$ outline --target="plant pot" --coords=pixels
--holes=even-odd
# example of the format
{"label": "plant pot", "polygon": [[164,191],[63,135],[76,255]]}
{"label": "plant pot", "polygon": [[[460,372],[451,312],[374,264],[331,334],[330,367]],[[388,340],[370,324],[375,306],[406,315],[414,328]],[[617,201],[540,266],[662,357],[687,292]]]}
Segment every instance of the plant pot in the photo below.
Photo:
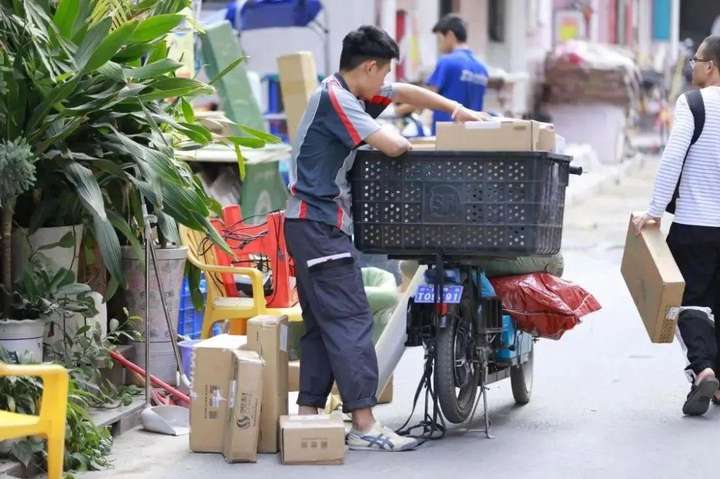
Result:
{"label": "plant pot", "polygon": [[[156,255],[159,273],[172,325],[171,331],[168,331],[159,293],[158,282],[151,262],[150,266],[150,290],[149,294],[150,342],[166,342],[176,339],[177,333],[178,314],[187,252],[185,247],[174,248],[156,249]],[[137,259],[131,247],[123,247],[122,263],[126,281],[124,296],[124,301],[130,315],[141,317],[142,321],[133,322],[133,327],[144,335],[145,301],[145,277],[144,264]]]}
{"label": "plant pot", "polygon": [[[171,385],[175,385],[178,383],[177,378],[177,365],[171,341],[150,341],[150,374],[157,377],[162,380]],[[142,368],[147,370],[145,359],[145,342],[141,341],[132,341],[131,343],[135,349],[135,363]]]}
{"label": "plant pot", "polygon": [[[13,279],[20,278],[33,251],[38,251],[36,256],[53,271],[63,268],[71,270],[77,278],[81,242],[83,237],[84,226],[80,225],[40,228],[28,237],[27,230],[19,228],[14,231],[12,238]],[[59,246],[41,251],[39,249],[47,245],[59,242],[67,233],[72,233],[74,237],[74,247],[63,248]]]}
{"label": "plant pot", "polygon": [[41,320],[0,320],[0,346],[7,350],[16,361],[19,359],[23,361],[28,360],[34,363],[39,363],[43,361],[43,339],[45,331],[45,321]]}
{"label": "plant pot", "polygon": [[52,347],[57,343],[62,341],[64,336],[64,331],[71,337],[76,335],[77,330],[87,325],[92,326],[92,331],[87,334],[93,334],[97,324],[99,326],[102,339],[107,335],[108,322],[107,321],[107,304],[103,302],[103,298],[101,294],[95,291],[88,293],[93,299],[98,314],[93,317],[84,318],[81,314],[76,314],[68,315],[64,320],[60,314],[56,312],[50,314],[47,318],[48,327],[44,338],[44,344]]}

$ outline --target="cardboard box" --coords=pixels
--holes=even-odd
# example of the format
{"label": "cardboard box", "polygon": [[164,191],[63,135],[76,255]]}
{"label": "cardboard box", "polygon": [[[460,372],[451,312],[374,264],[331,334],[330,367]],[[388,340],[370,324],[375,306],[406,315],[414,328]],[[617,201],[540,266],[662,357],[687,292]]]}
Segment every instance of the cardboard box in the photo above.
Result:
{"label": "cardboard box", "polygon": [[288,392],[298,392],[299,388],[300,360],[296,361],[290,361],[288,367]]}
{"label": "cardboard box", "polygon": [[279,451],[278,423],[280,416],[288,415],[288,320],[286,316],[279,317],[269,316],[258,316],[248,320],[248,349],[255,351],[261,356],[265,363],[263,375],[263,399],[260,436],[258,453],[275,453]]}
{"label": "cardboard box", "polygon": [[667,245],[664,235],[658,227],[647,227],[639,237],[634,234],[631,216],[621,269],[622,274],[652,342],[657,343],[672,343],[675,334],[679,310],[681,305],[685,286],[684,280]]}
{"label": "cardboard box", "polygon": [[553,125],[530,120],[523,120],[507,118],[500,118],[487,121],[467,122],[463,124],[451,122],[437,122],[436,150],[502,151],[540,151],[553,152],[555,148],[555,133]]}
{"label": "cardboard box", "polygon": [[231,463],[238,462],[256,462],[261,418],[261,409],[263,398],[263,378],[264,362],[256,352],[252,351],[239,350],[234,352],[233,379],[230,384],[228,421],[225,426],[223,437],[223,454],[226,461]]}
{"label": "cardboard box", "polygon": [[318,415],[314,416],[284,416],[280,418],[281,450],[281,460],[283,464],[342,464],[344,460],[345,448],[345,428],[341,417],[334,415]]}
{"label": "cardboard box", "polygon": [[193,379],[191,395],[190,424],[190,449],[195,452],[223,452],[223,436],[222,432],[228,420],[228,407],[229,387],[234,373],[233,352],[242,348],[247,342],[247,337],[223,334],[210,338],[199,343],[193,348]]}
{"label": "cardboard box", "polygon": [[[392,374],[380,394],[377,398],[377,405],[391,403],[393,399],[394,390],[393,380],[394,376]],[[335,383],[330,393],[340,396],[339,390],[336,383]]]}
{"label": "cardboard box", "polygon": [[388,404],[393,401],[394,393],[394,375],[391,375],[389,379],[382,392],[378,398],[378,404]]}
{"label": "cardboard box", "polygon": [[313,54],[307,51],[302,51],[292,54],[278,57],[277,61],[284,108],[287,119],[288,131],[291,142],[295,137],[298,126],[308,104],[310,98],[318,86],[317,72]]}

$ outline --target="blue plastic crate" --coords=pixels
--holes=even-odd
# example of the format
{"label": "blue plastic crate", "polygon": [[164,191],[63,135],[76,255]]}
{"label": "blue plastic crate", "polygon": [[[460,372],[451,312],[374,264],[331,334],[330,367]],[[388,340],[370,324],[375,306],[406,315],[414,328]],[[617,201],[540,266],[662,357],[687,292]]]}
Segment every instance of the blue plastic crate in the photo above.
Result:
{"label": "blue plastic crate", "polygon": [[[194,339],[198,339],[201,334],[204,315],[204,311],[195,309],[191,297],[188,280],[186,278],[183,283],[179,312],[178,325],[178,334]],[[207,298],[207,287],[205,278],[201,276],[200,286],[200,290],[204,297]]]}

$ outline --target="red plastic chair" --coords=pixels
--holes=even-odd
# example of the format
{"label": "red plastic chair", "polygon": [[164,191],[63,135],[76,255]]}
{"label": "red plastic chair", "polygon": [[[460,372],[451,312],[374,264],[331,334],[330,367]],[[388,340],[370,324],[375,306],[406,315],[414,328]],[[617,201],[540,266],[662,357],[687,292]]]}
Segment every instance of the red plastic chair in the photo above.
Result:
{"label": "red plastic chair", "polygon": [[[223,219],[212,219],[212,223],[218,232],[226,241],[233,252],[232,257],[216,245],[213,249],[217,264],[223,266],[248,267],[257,269],[258,258],[265,258],[268,262],[271,279],[272,292],[265,297],[264,291],[254,291],[258,288],[254,285],[252,297],[260,297],[265,304],[256,306],[265,310],[267,314],[287,315],[291,321],[301,321],[301,311],[298,301],[295,279],[291,274],[290,257],[287,251],[284,233],[284,213],[278,212],[269,214],[265,223],[257,225],[250,225],[244,222],[240,208],[237,204],[223,208]],[[227,300],[221,300],[231,305],[234,298],[242,299],[237,287],[235,275],[228,273],[224,273],[220,275]],[[233,334],[245,334],[247,317],[229,318],[229,331]]]}

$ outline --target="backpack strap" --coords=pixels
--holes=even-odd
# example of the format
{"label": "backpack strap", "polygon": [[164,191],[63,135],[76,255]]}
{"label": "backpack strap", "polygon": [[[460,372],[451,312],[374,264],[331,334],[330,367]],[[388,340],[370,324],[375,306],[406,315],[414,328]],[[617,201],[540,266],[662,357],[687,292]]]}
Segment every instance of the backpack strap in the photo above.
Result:
{"label": "backpack strap", "polygon": [[699,89],[686,93],[686,99],[694,119],[694,133],[691,141],[691,145],[696,143],[702,133],[705,122],[705,107],[702,95]]}
{"label": "backpack strap", "polygon": [[679,178],[675,188],[671,202],[667,206],[666,211],[673,214],[675,213],[676,203],[679,196],[679,188],[682,175],[690,148],[697,142],[703,131],[705,122],[705,107],[702,95],[700,90],[694,90],[685,94],[686,99],[694,120],[694,129],[692,138],[684,157],[682,166]]}

